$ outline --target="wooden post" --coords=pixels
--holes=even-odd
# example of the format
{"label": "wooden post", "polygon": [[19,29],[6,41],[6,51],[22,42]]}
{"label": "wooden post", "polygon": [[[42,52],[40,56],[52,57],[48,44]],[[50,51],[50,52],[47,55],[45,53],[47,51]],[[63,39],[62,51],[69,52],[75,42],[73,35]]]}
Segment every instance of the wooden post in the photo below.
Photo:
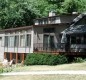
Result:
{"label": "wooden post", "polygon": [[6,53],[4,51],[4,59],[6,59]]}
{"label": "wooden post", "polygon": [[10,62],[12,59],[12,53],[10,53]]}
{"label": "wooden post", "polygon": [[16,63],[18,63],[18,53],[16,53]]}
{"label": "wooden post", "polygon": [[24,53],[22,53],[22,60],[24,63]]}

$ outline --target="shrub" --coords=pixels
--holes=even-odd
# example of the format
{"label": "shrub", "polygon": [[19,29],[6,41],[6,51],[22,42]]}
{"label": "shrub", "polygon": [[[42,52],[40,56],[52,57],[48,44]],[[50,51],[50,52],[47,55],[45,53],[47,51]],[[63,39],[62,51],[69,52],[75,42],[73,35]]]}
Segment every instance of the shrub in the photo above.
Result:
{"label": "shrub", "polygon": [[3,73],[3,69],[4,68],[0,67],[0,73]]}
{"label": "shrub", "polygon": [[46,54],[48,53],[44,54],[36,54],[32,53],[34,54],[28,54],[25,60],[24,64],[27,65],[52,65],[63,64],[68,62],[66,56],[62,55]]}
{"label": "shrub", "polygon": [[84,59],[80,57],[74,57],[74,58],[73,62],[78,63],[84,62]]}

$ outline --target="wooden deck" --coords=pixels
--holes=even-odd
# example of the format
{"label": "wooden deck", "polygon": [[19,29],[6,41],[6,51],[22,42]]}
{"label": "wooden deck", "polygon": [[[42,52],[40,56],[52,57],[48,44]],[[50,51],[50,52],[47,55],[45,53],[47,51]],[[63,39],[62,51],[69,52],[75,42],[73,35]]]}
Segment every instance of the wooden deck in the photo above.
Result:
{"label": "wooden deck", "polygon": [[8,58],[6,59],[9,61],[10,61],[14,59],[15,61],[15,63],[22,63],[20,62],[24,61],[25,57],[26,57],[26,53],[18,53],[8,52],[4,52],[4,59]]}
{"label": "wooden deck", "polygon": [[56,54],[58,55],[59,54],[70,56],[86,56],[86,52],[71,52],[59,51],[46,51],[48,52],[44,51],[34,51],[34,53],[38,53],[39,54],[43,53]]}

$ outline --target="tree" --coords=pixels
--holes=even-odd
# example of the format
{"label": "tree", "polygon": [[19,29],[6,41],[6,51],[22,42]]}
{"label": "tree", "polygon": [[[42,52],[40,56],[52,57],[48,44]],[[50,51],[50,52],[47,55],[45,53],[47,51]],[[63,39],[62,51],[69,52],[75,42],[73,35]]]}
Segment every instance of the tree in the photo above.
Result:
{"label": "tree", "polygon": [[40,17],[44,17],[49,15],[47,14],[51,11],[54,11],[59,14],[64,13],[64,12],[67,13],[72,13],[73,11],[82,12],[86,11],[86,0],[0,0],[0,28],[4,29],[5,28],[9,28],[16,27],[25,26],[32,25],[33,23],[33,19]]}
{"label": "tree", "polygon": [[0,0],[0,27],[3,29],[4,28],[17,27],[27,25],[25,26],[30,25],[33,23],[33,19],[37,16],[39,16],[35,13],[37,13],[35,9],[36,8],[31,8],[34,6],[28,5],[28,4],[27,0]]}
{"label": "tree", "polygon": [[56,10],[57,8],[57,7],[55,4],[54,7],[51,3],[50,5],[46,0],[40,0],[42,1],[38,0],[0,0],[0,26],[2,29],[7,28],[17,27],[24,26],[32,25],[33,23],[33,19],[34,19],[38,17],[40,17],[47,16],[49,11],[54,10],[52,9]]}
{"label": "tree", "polygon": [[80,12],[80,13],[86,10],[86,0],[65,0],[63,3],[63,8],[62,6],[63,12],[68,13],[76,12]]}

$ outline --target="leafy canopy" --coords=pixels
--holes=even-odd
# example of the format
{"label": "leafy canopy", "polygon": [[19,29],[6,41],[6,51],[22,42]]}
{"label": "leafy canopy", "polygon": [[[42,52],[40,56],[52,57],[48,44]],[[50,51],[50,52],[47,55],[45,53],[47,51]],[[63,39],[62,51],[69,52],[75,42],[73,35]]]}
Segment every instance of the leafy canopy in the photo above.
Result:
{"label": "leafy canopy", "polygon": [[73,11],[82,12],[86,11],[86,0],[0,0],[0,27],[1,29],[10,28],[24,26],[32,25],[33,23],[33,19],[40,17],[48,16],[48,14],[50,11],[54,11],[58,14],[65,13],[72,13]]}

